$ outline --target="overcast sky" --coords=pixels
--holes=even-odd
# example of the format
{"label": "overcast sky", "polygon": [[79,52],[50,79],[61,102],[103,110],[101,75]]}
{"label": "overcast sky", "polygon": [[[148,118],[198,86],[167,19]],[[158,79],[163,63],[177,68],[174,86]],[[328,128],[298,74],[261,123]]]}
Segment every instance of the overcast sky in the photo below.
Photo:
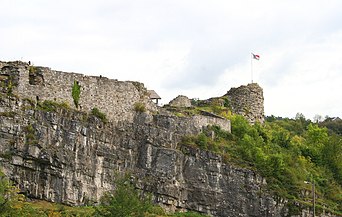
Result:
{"label": "overcast sky", "polygon": [[294,117],[298,111],[311,119],[317,114],[331,117],[342,116],[342,0],[241,0],[237,1],[221,0],[72,0],[49,1],[45,0],[0,0],[0,61],[19,60],[30,61],[35,65],[44,66],[57,70],[93,75],[101,75],[112,79],[142,81],[148,89],[154,89],[163,98],[162,103],[166,104],[173,98],[181,94],[193,98],[204,99],[225,94],[230,88],[251,83],[251,52],[260,55],[260,61],[253,60],[253,80],[263,88],[265,101],[265,114],[286,117]]}

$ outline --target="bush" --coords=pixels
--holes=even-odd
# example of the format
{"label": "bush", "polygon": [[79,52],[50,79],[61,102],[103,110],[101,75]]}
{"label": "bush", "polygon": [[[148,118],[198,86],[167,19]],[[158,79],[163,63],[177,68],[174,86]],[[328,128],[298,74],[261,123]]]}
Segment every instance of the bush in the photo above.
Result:
{"label": "bush", "polygon": [[91,112],[91,114],[100,119],[105,123],[108,121],[106,117],[106,114],[101,112],[98,108],[94,107]]}
{"label": "bush", "polygon": [[44,111],[55,112],[57,107],[57,104],[54,102],[49,100],[45,100],[45,101],[42,102],[44,103],[38,103],[38,108]]}
{"label": "bush", "polygon": [[144,104],[141,102],[136,102],[134,105],[134,110],[137,112],[145,112],[146,110],[145,104]]}
{"label": "bush", "polygon": [[178,217],[204,217],[207,216],[199,213],[193,212],[178,212],[174,214],[171,216]]}
{"label": "bush", "polygon": [[77,109],[79,106],[79,101],[80,97],[81,87],[78,82],[78,81],[75,80],[72,88],[72,95],[74,103]]}
{"label": "bush", "polygon": [[12,183],[5,175],[0,169],[0,216],[17,216],[13,211],[13,207],[18,201],[22,199],[22,195],[18,195],[18,190]]}
{"label": "bush", "polygon": [[122,177],[118,177],[117,181],[115,183],[115,191],[112,193],[108,193],[104,195],[101,199],[101,205],[95,208],[96,216],[115,217],[144,217],[145,215],[152,207],[151,197],[149,195],[145,195],[141,194],[137,188],[136,190],[134,183],[130,179],[128,174]]}

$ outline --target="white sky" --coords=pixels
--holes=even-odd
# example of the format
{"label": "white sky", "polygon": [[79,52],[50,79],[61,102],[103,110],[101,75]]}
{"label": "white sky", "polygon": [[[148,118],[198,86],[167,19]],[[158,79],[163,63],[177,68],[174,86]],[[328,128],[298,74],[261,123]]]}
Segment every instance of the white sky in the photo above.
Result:
{"label": "white sky", "polygon": [[17,60],[30,61],[36,65],[45,66],[62,71],[105,76],[113,79],[138,81],[143,82],[148,89],[154,89],[163,98],[162,103],[166,104],[173,98],[180,94],[202,99],[224,95],[230,88],[248,84],[251,80],[251,52],[261,55],[260,61],[253,61],[254,81],[264,88],[265,114],[292,118],[299,112],[312,119],[316,114],[342,117],[342,0],[241,0],[237,1],[221,0],[70,0],[0,0],[0,60],[5,61]]}

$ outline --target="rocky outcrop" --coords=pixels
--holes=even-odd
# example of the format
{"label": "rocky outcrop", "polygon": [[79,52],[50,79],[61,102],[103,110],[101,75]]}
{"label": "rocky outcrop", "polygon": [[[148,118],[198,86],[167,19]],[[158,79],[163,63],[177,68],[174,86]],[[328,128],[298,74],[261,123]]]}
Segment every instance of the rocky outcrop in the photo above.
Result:
{"label": "rocky outcrop", "polygon": [[267,193],[265,180],[253,171],[246,169],[238,168],[223,162],[221,157],[212,153],[180,145],[183,135],[198,134],[203,129],[198,125],[194,124],[192,119],[188,118],[136,112],[132,121],[113,122],[105,123],[95,117],[82,112],[71,109],[58,108],[53,111],[44,111],[34,106],[30,100],[24,100],[3,95],[0,100],[0,148],[1,153],[0,160],[6,174],[20,187],[21,191],[30,197],[74,205],[79,205],[96,202],[104,192],[112,189],[115,178],[115,173],[129,171],[140,180],[141,187],[153,193],[155,202],[170,210],[192,210],[217,216],[282,216],[286,210],[283,203]]}

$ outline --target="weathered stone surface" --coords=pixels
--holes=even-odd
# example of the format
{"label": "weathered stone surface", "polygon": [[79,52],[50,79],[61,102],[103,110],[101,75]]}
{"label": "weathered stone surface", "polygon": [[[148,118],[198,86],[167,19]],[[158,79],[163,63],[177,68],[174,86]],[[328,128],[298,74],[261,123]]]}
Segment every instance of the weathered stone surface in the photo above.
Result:
{"label": "weathered stone surface", "polygon": [[[74,205],[79,205],[98,200],[104,192],[113,189],[114,173],[129,171],[139,179],[142,187],[153,193],[155,201],[170,211],[176,210],[193,210],[217,216],[281,216],[285,211],[283,203],[276,203],[274,198],[266,192],[265,180],[250,170],[237,168],[222,162],[221,157],[212,153],[191,148],[180,146],[181,136],[200,133],[203,126],[196,123],[190,118],[182,118],[157,114],[135,113],[133,121],[111,122],[105,124],[98,119],[91,116],[85,120],[85,114],[77,111],[59,109],[55,112],[47,112],[28,108],[27,103],[16,98],[3,96],[0,101],[2,112],[0,116],[0,142],[1,153],[0,160],[6,174],[20,187],[21,191],[30,197]],[[11,111],[16,115],[4,115]]]}
{"label": "weathered stone surface", "polygon": [[125,82],[106,78],[106,77],[87,76],[82,74],[72,73],[68,73],[52,70],[46,67],[29,66],[26,62],[17,61],[13,62],[0,62],[0,78],[7,84],[11,79],[11,91],[16,95],[22,98],[27,98],[36,101],[40,101],[49,100],[68,104],[72,107],[75,107],[72,96],[72,88],[75,80],[81,85],[80,98],[80,110],[85,111],[90,111],[95,107],[106,114],[113,121],[132,120],[134,115],[134,104],[137,102],[144,104],[148,111],[155,112],[157,109],[156,105],[149,99],[147,91],[142,83],[136,82]]}
{"label": "weathered stone surface", "polygon": [[252,83],[245,86],[244,85],[237,88],[231,88],[225,96],[228,96],[233,112],[234,113],[242,115],[249,121],[252,123],[258,122],[263,123],[264,121],[264,102],[263,91],[261,87],[256,83]]}
{"label": "weathered stone surface", "polygon": [[178,107],[190,107],[192,106],[191,103],[190,99],[188,97],[181,95],[178,96],[169,102],[170,107],[171,106]]}
{"label": "weathered stone surface", "polygon": [[[192,210],[216,216],[283,216],[287,213],[285,202],[267,193],[265,180],[253,171],[232,166],[223,162],[221,157],[212,153],[182,146],[180,142],[184,135],[197,135],[208,125],[218,125],[230,132],[230,122],[221,118],[201,115],[190,117],[176,117],[156,108],[146,95],[142,84],[134,82],[124,82],[98,77],[85,76],[79,74],[58,72],[39,66],[35,72],[30,74],[29,65],[21,62],[0,62],[1,76],[4,85],[0,99],[0,162],[4,171],[19,187],[29,197],[75,205],[97,202],[103,193],[114,188],[115,173],[130,171],[139,181],[139,186],[151,192],[154,196],[154,201],[169,210]],[[52,112],[43,111],[35,108],[37,101],[50,100],[68,103],[73,106],[71,91],[72,85],[75,80],[81,84],[81,111],[60,108]],[[252,105],[252,99],[255,94],[261,103],[260,89],[248,85],[245,91],[229,91],[234,108],[239,108],[236,101],[239,95],[245,97],[246,105]],[[109,122],[105,123],[93,116],[87,114],[94,106],[108,114]],[[133,110],[136,102],[144,102],[149,112],[141,113]],[[250,117],[259,117],[264,112],[258,103],[258,108]]]}

